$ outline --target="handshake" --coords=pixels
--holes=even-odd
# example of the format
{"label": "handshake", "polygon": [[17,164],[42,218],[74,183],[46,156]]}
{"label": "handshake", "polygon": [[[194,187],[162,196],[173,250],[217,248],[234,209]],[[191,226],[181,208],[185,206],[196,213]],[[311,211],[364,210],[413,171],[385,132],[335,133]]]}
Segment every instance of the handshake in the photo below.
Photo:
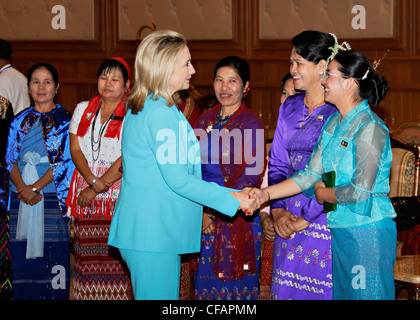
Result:
{"label": "handshake", "polygon": [[247,187],[240,191],[236,192],[230,192],[230,194],[234,196],[240,203],[239,209],[243,211],[245,215],[250,216],[254,214],[254,212],[260,208],[262,204],[264,204],[270,200],[270,195],[266,190],[262,190],[257,188],[251,188]]}

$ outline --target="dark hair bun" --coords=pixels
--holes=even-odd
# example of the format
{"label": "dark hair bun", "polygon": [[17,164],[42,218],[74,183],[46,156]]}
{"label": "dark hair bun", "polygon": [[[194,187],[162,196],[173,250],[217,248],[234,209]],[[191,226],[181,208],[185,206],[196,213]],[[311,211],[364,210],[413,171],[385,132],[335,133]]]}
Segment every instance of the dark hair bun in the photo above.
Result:
{"label": "dark hair bun", "polygon": [[377,106],[385,97],[389,88],[389,83],[382,75],[374,73],[373,66],[367,58],[362,52],[353,50],[341,51],[335,56],[335,60],[340,64],[339,69],[344,76],[354,78],[359,84],[359,94],[361,98],[366,99],[371,102],[372,105]]}
{"label": "dark hair bun", "polygon": [[377,106],[385,97],[389,89],[389,84],[387,80],[382,75],[378,74],[374,74],[372,80],[372,88],[370,94],[371,97],[368,98],[372,105]]}

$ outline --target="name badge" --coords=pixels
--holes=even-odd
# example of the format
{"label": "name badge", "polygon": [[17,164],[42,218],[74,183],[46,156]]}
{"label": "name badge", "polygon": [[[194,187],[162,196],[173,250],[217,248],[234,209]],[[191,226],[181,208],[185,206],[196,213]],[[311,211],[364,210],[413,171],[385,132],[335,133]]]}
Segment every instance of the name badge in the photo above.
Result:
{"label": "name badge", "polygon": [[343,140],[342,139],[341,146],[347,148],[348,146],[348,142],[347,142]]}
{"label": "name badge", "polygon": [[324,115],[318,115],[317,120],[318,121],[323,121],[324,119]]}

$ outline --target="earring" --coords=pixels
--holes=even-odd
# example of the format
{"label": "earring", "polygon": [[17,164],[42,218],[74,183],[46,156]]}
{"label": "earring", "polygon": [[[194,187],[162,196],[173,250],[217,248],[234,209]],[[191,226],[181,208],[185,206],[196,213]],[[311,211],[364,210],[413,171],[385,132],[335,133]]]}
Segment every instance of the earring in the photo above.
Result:
{"label": "earring", "polygon": [[243,93],[243,98],[244,98],[249,94],[250,90],[251,90],[249,86],[248,87]]}
{"label": "earring", "polygon": [[322,83],[324,81],[325,77],[325,72],[323,71],[319,73],[320,75],[320,82]]}

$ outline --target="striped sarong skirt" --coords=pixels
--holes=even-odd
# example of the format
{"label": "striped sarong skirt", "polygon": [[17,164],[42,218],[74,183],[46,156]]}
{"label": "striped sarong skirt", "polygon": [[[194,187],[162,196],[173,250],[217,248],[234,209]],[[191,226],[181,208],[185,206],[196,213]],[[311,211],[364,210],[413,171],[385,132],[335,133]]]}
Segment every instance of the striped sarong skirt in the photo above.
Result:
{"label": "striped sarong skirt", "polygon": [[7,216],[7,220],[0,220],[0,300],[10,300],[13,298],[12,287],[11,261],[9,243],[9,222]]}
{"label": "striped sarong skirt", "polygon": [[34,259],[26,259],[26,240],[16,240],[17,225],[20,201],[15,193],[11,192],[10,219],[10,248],[12,267],[13,294],[15,300],[69,300],[70,272],[70,249],[69,251],[70,237],[68,224],[65,220],[59,206],[59,202],[55,193],[44,193],[44,253],[43,257]]}
{"label": "striped sarong skirt", "polygon": [[81,219],[77,218],[74,221],[74,263],[73,294],[74,300],[133,300],[133,295],[129,273],[127,266],[123,261],[118,250],[108,245],[108,239],[111,219],[85,218]]}

